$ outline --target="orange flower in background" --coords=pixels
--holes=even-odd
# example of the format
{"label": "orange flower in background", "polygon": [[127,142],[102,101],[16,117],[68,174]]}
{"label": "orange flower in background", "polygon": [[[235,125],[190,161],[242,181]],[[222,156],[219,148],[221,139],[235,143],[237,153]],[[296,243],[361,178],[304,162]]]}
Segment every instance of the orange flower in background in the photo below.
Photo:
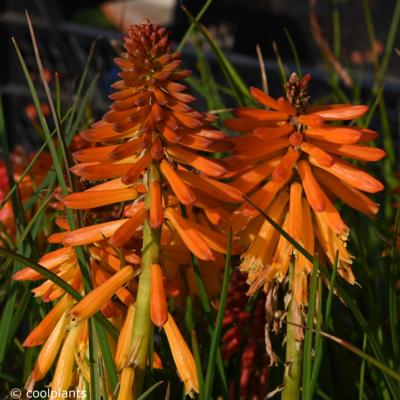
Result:
{"label": "orange flower in background", "polygon": [[[246,134],[229,139],[235,146],[232,156],[224,161],[237,170],[231,185],[247,194],[252,202],[265,211],[313,255],[319,247],[330,262],[334,262],[336,252],[339,253],[339,273],[352,284],[354,279],[350,268],[351,257],[346,248],[349,229],[334,206],[334,200],[338,198],[350,206],[368,215],[375,215],[379,208],[365,193],[375,193],[383,190],[383,185],[376,179],[345,159],[351,159],[363,162],[378,161],[385,155],[384,151],[364,144],[378,137],[375,131],[347,125],[339,121],[352,121],[364,115],[368,110],[367,106],[343,104],[323,106],[312,106],[306,90],[311,76],[298,77],[293,73],[286,85],[286,96],[276,100],[259,89],[251,88],[252,97],[266,108],[255,108],[243,107],[235,110],[236,118],[226,121],[227,127]],[[286,240],[247,203],[243,203],[234,213],[231,219],[234,232],[251,239],[252,243],[243,256],[241,269],[247,273],[251,293],[276,279],[282,281],[288,270],[290,259],[294,255],[295,286],[293,290],[297,301],[301,303],[307,303],[307,275],[312,266],[302,255],[298,254]]]}

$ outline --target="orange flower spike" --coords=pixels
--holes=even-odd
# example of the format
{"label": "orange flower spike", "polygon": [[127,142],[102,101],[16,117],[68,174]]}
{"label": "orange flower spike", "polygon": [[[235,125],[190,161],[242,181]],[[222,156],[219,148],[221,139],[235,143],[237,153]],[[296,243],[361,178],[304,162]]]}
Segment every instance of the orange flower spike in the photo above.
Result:
{"label": "orange flower spike", "polygon": [[125,223],[128,219],[122,219],[120,220],[111,221],[95,225],[84,227],[71,232],[65,235],[64,242],[66,245],[73,246],[78,246],[92,243],[111,237],[117,229]]}
{"label": "orange flower spike", "polygon": [[41,345],[46,339],[52,331],[61,317],[63,313],[72,307],[73,301],[70,297],[66,295],[62,298],[42,320],[26,338],[22,345],[25,347],[31,347]]}
{"label": "orange flower spike", "polygon": [[164,217],[163,215],[162,200],[161,186],[159,180],[153,180],[150,184],[150,225],[153,229],[157,229],[161,227],[163,223]]}
{"label": "orange flower spike", "polygon": [[125,367],[122,371],[120,379],[120,387],[118,396],[118,400],[133,400],[133,387],[134,377],[135,375],[134,368],[130,367]]}
{"label": "orange flower spike", "polygon": [[197,393],[199,393],[199,384],[195,360],[179,330],[172,316],[169,314],[167,322],[165,323],[163,327],[166,334],[173,358],[178,371],[178,373],[185,386],[185,391],[191,398]]}
{"label": "orange flower spike", "polygon": [[40,352],[36,361],[35,366],[33,372],[33,379],[37,381],[41,380],[47,373],[50,369],[57,355],[63,339],[65,332],[65,330],[69,322],[66,311],[64,312],[57,323]]}
{"label": "orange flower spike", "polygon": [[192,205],[196,201],[196,197],[192,190],[185,184],[174,169],[172,165],[167,161],[163,160],[160,165],[160,169],[162,174],[166,179],[180,202],[185,205]]}
{"label": "orange flower spike", "polygon": [[116,369],[120,370],[128,366],[128,362],[131,355],[132,347],[132,341],[133,327],[135,311],[135,306],[131,304],[128,308],[118,339],[117,347],[114,358]]}
{"label": "orange flower spike", "polygon": [[79,322],[86,320],[102,308],[120,288],[131,280],[137,272],[129,265],[122,268],[104,283],[90,292],[77,304],[71,309],[70,314]]}
{"label": "orange flower spike", "polygon": [[60,353],[55,371],[52,382],[51,389],[51,400],[62,399],[62,395],[69,387],[72,381],[73,375],[73,367],[75,358],[76,342],[77,335],[80,327],[76,325],[70,325],[70,329],[65,340]]}
{"label": "orange flower spike", "polygon": [[308,161],[300,160],[297,166],[303,185],[306,196],[309,203],[312,208],[316,211],[325,211],[325,198],[321,188],[314,176],[309,165]]}
{"label": "orange flower spike", "polygon": [[161,328],[166,322],[168,319],[168,310],[165,293],[163,280],[163,276],[160,264],[152,264],[151,269],[151,288],[150,311],[152,322],[157,326]]}

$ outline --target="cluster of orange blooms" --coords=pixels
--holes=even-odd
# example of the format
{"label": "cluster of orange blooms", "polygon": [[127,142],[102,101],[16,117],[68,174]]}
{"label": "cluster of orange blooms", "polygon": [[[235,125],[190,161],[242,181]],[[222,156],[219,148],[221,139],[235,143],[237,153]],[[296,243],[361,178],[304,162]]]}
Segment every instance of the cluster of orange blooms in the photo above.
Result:
{"label": "cluster of orange blooms", "polygon": [[[72,386],[82,390],[90,379],[88,356],[88,319],[99,311],[120,331],[118,341],[111,346],[119,378],[119,399],[130,399],[135,386],[138,348],[148,345],[149,338],[135,338],[135,323],[151,318],[152,323],[164,331],[179,375],[189,395],[199,392],[199,382],[194,358],[168,308],[169,299],[180,308],[189,294],[198,295],[191,256],[197,257],[208,296],[217,296],[220,290],[228,230],[233,230],[232,254],[241,256],[240,269],[246,276],[250,295],[262,288],[267,293],[276,282],[283,283],[293,262],[293,297],[301,307],[307,304],[307,284],[312,265],[244,199],[244,195],[264,211],[312,255],[318,254],[322,263],[333,264],[338,253],[338,273],[352,284],[355,280],[351,270],[352,257],[346,248],[349,229],[334,205],[337,198],[355,209],[370,215],[377,214],[378,206],[363,193],[376,193],[384,188],[381,183],[344,158],[365,162],[381,160],[385,152],[366,144],[378,135],[373,131],[336,122],[354,120],[366,113],[368,107],[343,104],[313,107],[306,92],[310,76],[298,77],[293,73],[287,83],[285,96],[275,99],[259,89],[250,88],[251,95],[259,106],[235,109],[235,118],[225,121],[227,129],[241,134],[230,136],[214,127],[214,116],[193,109],[190,105],[195,99],[180,82],[191,73],[181,68],[181,54],[173,51],[166,29],[152,23],[144,22],[131,28],[124,40],[125,52],[114,61],[120,68],[120,80],[113,84],[112,105],[102,119],[80,134],[92,146],[72,154],[76,162],[71,171],[80,179],[83,190],[62,198],[56,223],[60,230],[49,237],[47,242],[57,244],[56,249],[42,256],[38,263],[56,274],[84,296],[80,303],[74,300],[50,280],[43,281],[32,292],[46,302],[56,301],[55,306],[26,338],[24,346],[42,346],[28,385],[44,379],[55,362],[56,366],[51,385],[53,390],[64,390]],[[84,245],[87,249],[93,290],[85,293],[81,270],[74,248]],[[63,213],[63,207],[83,211],[83,226],[72,231]],[[37,281],[44,278],[28,266],[16,273],[13,279]],[[154,368],[162,368],[162,361],[155,351],[152,358]],[[112,389],[105,387],[105,396],[110,398]]]}

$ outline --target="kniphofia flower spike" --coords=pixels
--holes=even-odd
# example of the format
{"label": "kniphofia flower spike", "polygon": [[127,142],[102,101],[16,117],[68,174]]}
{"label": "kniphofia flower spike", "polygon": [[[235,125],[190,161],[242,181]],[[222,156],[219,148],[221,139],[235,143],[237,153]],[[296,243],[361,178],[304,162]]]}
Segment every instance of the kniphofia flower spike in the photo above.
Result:
{"label": "kniphofia flower spike", "polygon": [[[337,122],[355,120],[365,114],[368,108],[361,105],[340,104],[323,106],[312,106],[306,90],[311,76],[298,77],[293,73],[286,85],[286,96],[276,100],[257,88],[251,88],[252,97],[260,103],[262,108],[243,107],[235,110],[236,118],[226,121],[226,127],[245,134],[231,139],[235,146],[232,156],[226,162],[237,170],[231,185],[249,196],[252,202],[265,211],[312,255],[318,249],[333,264],[337,251],[339,255],[338,273],[351,283],[355,280],[350,268],[352,258],[345,247],[350,229],[342,219],[334,204],[336,197],[352,207],[368,215],[375,215],[379,208],[365,193],[375,193],[383,190],[383,184],[346,159],[353,159],[361,162],[378,161],[385,155],[384,151],[364,144],[378,137],[375,131]],[[294,259],[295,285],[293,289],[297,301],[301,304],[307,303],[307,276],[313,266],[302,255],[297,253],[287,241],[267,222],[263,222],[256,211],[247,203],[243,203],[235,212],[231,220],[234,232],[253,240],[249,248],[244,254],[241,269],[248,273],[248,281],[253,292],[264,285],[268,286],[275,278],[281,282],[286,275],[292,255]]]}

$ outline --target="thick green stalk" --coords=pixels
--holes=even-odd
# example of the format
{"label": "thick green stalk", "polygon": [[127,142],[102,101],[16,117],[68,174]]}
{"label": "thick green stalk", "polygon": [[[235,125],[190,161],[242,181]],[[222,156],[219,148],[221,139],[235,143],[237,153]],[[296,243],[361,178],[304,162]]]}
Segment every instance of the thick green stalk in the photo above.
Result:
{"label": "thick green stalk", "polygon": [[[296,332],[299,328],[298,326],[299,322],[295,315],[299,313],[298,306],[293,296],[292,297],[289,306],[287,317],[286,346],[286,353],[284,383],[281,399],[284,400],[296,400],[300,399],[300,385],[302,374],[302,342],[297,340]],[[294,272],[293,274],[293,264],[291,264],[289,277],[290,287],[291,291],[293,287]]]}
{"label": "thick green stalk", "polygon": [[[151,277],[151,264],[158,263],[160,247],[160,229],[155,229],[151,228],[149,220],[149,215],[144,222],[143,233],[142,262],[137,295],[134,322],[132,345],[135,352],[135,358],[134,399],[138,398],[142,392],[149,352],[149,341],[151,334],[152,323],[150,316],[150,299]],[[149,175],[149,185],[151,181],[160,179],[160,175],[157,168],[153,163]],[[150,197],[148,197],[146,203],[146,208],[149,208]]]}

